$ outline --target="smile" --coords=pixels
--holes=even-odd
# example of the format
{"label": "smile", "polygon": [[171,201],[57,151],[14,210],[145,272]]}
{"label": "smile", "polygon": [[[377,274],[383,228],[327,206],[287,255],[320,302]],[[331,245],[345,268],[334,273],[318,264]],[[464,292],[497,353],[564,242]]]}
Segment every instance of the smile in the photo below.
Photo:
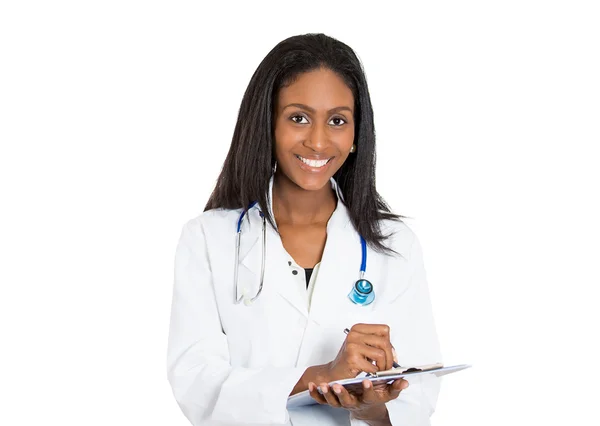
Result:
{"label": "smile", "polygon": [[307,165],[314,168],[319,168],[325,166],[328,162],[332,160],[333,157],[329,158],[330,159],[317,160],[307,159],[302,157],[298,155],[296,155],[297,158]]}

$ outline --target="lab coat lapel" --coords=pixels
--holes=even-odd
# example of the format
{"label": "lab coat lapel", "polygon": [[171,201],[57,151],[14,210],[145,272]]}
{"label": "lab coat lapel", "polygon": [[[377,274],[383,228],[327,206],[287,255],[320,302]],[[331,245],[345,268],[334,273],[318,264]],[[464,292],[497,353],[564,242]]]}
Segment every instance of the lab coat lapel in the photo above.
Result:
{"label": "lab coat lapel", "polygon": [[[308,317],[308,298],[305,290],[298,286],[297,278],[293,276],[288,263],[291,259],[291,257],[284,248],[282,241],[277,229],[269,228],[267,234],[267,240],[269,245],[267,247],[267,276],[269,285],[288,303],[300,312],[303,316]],[[269,185],[268,202],[269,214],[277,227],[273,211],[273,190],[274,176],[272,176]]]}
{"label": "lab coat lapel", "polygon": [[322,258],[312,299],[310,315],[312,320],[319,325],[323,325],[324,321],[329,321],[333,317],[332,312],[336,312],[338,316],[350,301],[346,298],[352,285],[359,275],[361,258],[361,253],[360,237],[352,225],[346,206],[342,203],[341,194],[338,194],[338,205],[327,226],[327,238],[324,252]]}
{"label": "lab coat lapel", "polygon": [[[267,221],[265,268],[265,274],[263,286],[263,293],[277,292],[284,300],[308,318],[308,299],[306,293],[297,284],[296,278],[292,274],[288,264],[288,255],[284,248],[277,230],[272,228]],[[257,205],[248,211],[251,219],[249,227],[242,227],[242,241],[240,253],[240,263],[253,274],[252,292],[257,293],[260,281],[263,243],[262,238],[262,219]],[[272,198],[273,176],[269,184],[268,202],[269,213],[275,222],[272,212]]]}
{"label": "lab coat lapel", "polygon": [[299,285],[297,276],[292,275],[292,269],[289,265],[288,252],[284,249],[280,235],[271,229],[267,236],[268,243],[267,250],[267,257],[268,263],[266,277],[267,284],[271,286],[285,302],[300,312],[304,317],[308,318],[308,297],[305,288]]}
{"label": "lab coat lapel", "polygon": [[[328,224],[327,239],[311,303],[310,317],[313,322],[324,327],[334,326],[343,329],[359,322],[377,322],[382,319],[377,317],[383,310],[377,308],[396,298],[406,287],[406,281],[398,278],[403,276],[400,268],[404,268],[413,241],[408,228],[382,222],[382,233],[391,237],[385,244],[392,246],[399,256],[377,253],[367,245],[367,261],[365,278],[374,285],[375,300],[370,305],[358,305],[351,302],[348,297],[355,283],[359,279],[362,254],[360,235],[353,225],[347,207],[341,203]],[[390,269],[389,262],[394,262],[394,267]],[[395,274],[389,277],[390,270]],[[337,197],[342,198],[341,193]]]}

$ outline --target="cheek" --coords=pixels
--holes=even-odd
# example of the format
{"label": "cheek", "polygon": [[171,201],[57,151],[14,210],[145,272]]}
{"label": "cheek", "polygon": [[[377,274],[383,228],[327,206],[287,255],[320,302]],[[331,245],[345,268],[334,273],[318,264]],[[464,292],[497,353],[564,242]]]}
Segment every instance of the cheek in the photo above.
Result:
{"label": "cheek", "polygon": [[284,150],[286,141],[287,140],[286,133],[283,127],[278,122],[274,130],[274,142],[275,154],[276,158],[278,157],[282,150]]}
{"label": "cheek", "polygon": [[275,141],[274,139],[276,153],[280,151],[285,151],[290,149],[306,137],[303,131],[295,129],[290,126],[283,124],[278,123],[275,129],[274,134]]}
{"label": "cheek", "polygon": [[349,129],[339,134],[336,139],[337,145],[341,152],[348,153],[350,149],[354,143],[354,128],[349,128]]}

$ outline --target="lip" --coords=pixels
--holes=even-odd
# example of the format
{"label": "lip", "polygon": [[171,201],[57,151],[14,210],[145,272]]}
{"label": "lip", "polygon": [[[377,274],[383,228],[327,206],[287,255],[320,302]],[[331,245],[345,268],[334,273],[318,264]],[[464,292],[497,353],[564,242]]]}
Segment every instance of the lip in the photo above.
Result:
{"label": "lip", "polygon": [[312,167],[306,164],[300,159],[298,154],[294,155],[294,156],[299,164],[299,167],[303,170],[310,173],[321,173],[327,170],[335,157],[315,158],[317,157],[306,157],[302,156],[302,158],[313,160],[321,160],[330,159],[324,166],[320,167]]}

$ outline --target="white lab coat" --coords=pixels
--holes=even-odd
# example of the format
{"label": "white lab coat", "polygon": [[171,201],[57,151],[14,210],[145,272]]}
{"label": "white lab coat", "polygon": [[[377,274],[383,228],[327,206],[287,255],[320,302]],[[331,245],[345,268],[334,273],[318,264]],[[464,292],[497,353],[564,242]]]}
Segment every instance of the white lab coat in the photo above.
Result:
{"label": "white lab coat", "polygon": [[[362,306],[353,304],[347,296],[359,275],[361,256],[360,238],[350,221],[346,206],[339,202],[327,225],[327,239],[310,304],[307,295],[304,272],[285,250],[277,232],[267,224],[266,265],[263,292],[253,305],[234,304],[235,290],[233,272],[237,223],[241,210],[218,209],[205,212],[184,225],[176,251],[175,275],[167,358],[168,379],[179,407],[193,425],[275,425],[367,425],[352,418],[347,410],[318,405],[286,410],[286,399],[307,367],[327,363],[335,358],[345,338],[344,329],[358,323],[385,323],[391,327],[391,342],[395,347],[400,365],[428,364],[442,361],[432,311],[419,240],[404,222],[384,221],[384,232],[394,232],[388,242],[401,256],[387,256],[368,249],[366,278],[373,283],[376,296],[373,304]],[[431,375],[410,378],[410,386],[396,399],[386,404],[393,425],[422,426],[430,424],[429,418],[435,408],[441,379]],[[243,223],[239,272],[240,287],[248,286],[253,296],[259,288],[262,248],[262,222],[257,205],[250,209]],[[332,186],[341,199],[335,180],[331,179]]]}

